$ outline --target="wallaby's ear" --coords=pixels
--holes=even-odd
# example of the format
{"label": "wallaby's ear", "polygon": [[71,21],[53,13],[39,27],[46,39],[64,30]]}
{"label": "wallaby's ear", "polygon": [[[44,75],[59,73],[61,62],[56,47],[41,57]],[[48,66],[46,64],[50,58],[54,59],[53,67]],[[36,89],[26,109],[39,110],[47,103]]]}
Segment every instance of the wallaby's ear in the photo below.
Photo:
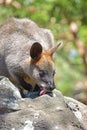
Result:
{"label": "wallaby's ear", "polygon": [[42,51],[42,47],[40,43],[36,42],[34,43],[33,44],[31,47],[30,51],[30,55],[33,60],[37,60],[41,55]]}
{"label": "wallaby's ear", "polygon": [[63,43],[62,41],[61,41],[59,41],[55,47],[51,48],[50,53],[52,56],[57,50]]}

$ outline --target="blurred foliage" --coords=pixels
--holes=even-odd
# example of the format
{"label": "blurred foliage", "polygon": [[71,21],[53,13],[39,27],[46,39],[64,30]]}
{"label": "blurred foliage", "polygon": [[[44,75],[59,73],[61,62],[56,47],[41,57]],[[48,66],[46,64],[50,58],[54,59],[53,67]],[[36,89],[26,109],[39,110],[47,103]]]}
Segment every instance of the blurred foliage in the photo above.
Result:
{"label": "blurred foliage", "polygon": [[0,22],[2,23],[4,19],[13,16],[20,18],[26,17],[31,19],[38,23],[40,25],[39,26],[51,29],[54,35],[55,39],[55,45],[58,40],[63,40],[64,44],[62,48],[58,51],[55,57],[56,70],[55,81],[57,89],[59,89],[66,95],[70,95],[71,93],[71,91],[79,81],[83,81],[84,75],[84,67],[82,59],[78,52],[78,51],[72,39],[72,37],[69,30],[69,25],[71,22],[75,22],[78,25],[79,29],[78,35],[79,39],[83,41],[85,45],[87,42],[87,1],[85,0],[42,0],[1,0],[0,9]]}

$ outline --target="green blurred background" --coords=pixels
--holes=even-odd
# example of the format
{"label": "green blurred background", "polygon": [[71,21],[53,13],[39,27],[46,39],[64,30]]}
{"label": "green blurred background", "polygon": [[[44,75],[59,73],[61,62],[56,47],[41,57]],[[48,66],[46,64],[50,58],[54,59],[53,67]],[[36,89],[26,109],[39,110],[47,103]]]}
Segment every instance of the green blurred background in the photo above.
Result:
{"label": "green blurred background", "polygon": [[39,26],[47,28],[51,30],[55,38],[55,44],[59,41],[57,40],[62,40],[64,44],[60,50],[58,50],[55,56],[55,61],[56,71],[55,80],[56,88],[60,90],[61,90],[64,95],[72,96],[73,90],[78,87],[80,88],[81,87],[86,88],[87,86],[86,82],[87,82],[87,34],[87,1],[85,0],[0,0],[0,23],[2,23],[5,19],[9,17],[14,16],[18,18],[22,18],[26,17],[31,19],[35,21]]}

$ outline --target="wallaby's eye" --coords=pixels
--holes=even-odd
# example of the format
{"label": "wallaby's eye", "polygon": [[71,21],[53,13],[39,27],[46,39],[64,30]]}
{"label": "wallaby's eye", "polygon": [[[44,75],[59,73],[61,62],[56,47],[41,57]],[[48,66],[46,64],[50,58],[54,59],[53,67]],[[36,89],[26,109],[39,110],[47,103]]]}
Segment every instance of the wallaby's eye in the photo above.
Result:
{"label": "wallaby's eye", "polygon": [[44,77],[45,76],[45,72],[41,70],[39,73],[40,77]]}
{"label": "wallaby's eye", "polygon": [[48,75],[48,72],[45,70],[40,70],[39,73],[40,77],[42,77],[42,78],[46,75]]}

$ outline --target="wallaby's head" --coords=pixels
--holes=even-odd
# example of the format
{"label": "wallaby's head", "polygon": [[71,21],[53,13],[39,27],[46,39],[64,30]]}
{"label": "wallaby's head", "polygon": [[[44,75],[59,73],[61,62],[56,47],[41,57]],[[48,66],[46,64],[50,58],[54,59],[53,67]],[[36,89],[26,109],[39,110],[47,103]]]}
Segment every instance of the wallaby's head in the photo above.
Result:
{"label": "wallaby's head", "polygon": [[58,45],[48,50],[45,50],[44,52],[42,45],[40,43],[36,42],[31,46],[30,53],[31,60],[30,67],[30,72],[32,80],[39,86],[41,90],[40,95],[44,94],[44,93],[52,91],[55,87],[54,80],[55,70],[53,58],[53,54],[55,53],[57,49],[62,43],[63,42],[60,42],[57,44]]}

